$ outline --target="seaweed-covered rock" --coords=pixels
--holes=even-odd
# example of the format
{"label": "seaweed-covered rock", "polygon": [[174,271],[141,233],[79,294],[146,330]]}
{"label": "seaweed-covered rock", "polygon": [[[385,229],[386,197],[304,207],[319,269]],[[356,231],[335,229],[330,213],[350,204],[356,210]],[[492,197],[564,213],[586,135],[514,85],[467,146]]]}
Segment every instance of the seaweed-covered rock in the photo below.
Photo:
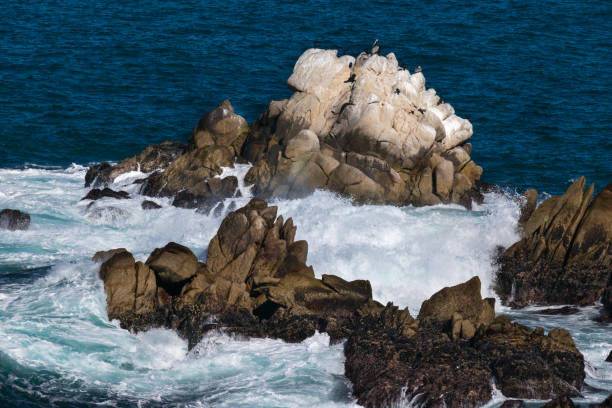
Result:
{"label": "seaweed-covered rock", "polygon": [[363,53],[356,58],[346,55],[338,58],[336,50],[309,49],[300,56],[287,83],[294,93],[289,100],[271,102],[267,110],[252,127],[243,149],[243,156],[254,164],[246,178],[255,185],[256,194],[263,196],[298,196],[309,193],[318,188],[330,190],[350,196],[361,202],[422,205],[453,202],[469,206],[473,198],[479,197],[476,185],[483,170],[470,159],[471,147],[467,142],[473,133],[470,121],[457,117],[452,106],[443,102],[433,89],[426,89],[424,76],[399,67],[394,54],[385,56]]}
{"label": "seaweed-covered rock", "polygon": [[570,304],[587,305],[597,301],[604,295],[604,304],[610,290],[604,294],[612,278],[612,183],[606,187],[591,201],[594,189],[593,184],[585,190],[585,178],[581,177],[569,187],[564,195],[550,198],[543,202],[523,224],[522,239],[506,250],[498,256],[499,269],[497,276],[497,291],[502,301],[518,306],[522,306],[528,303],[549,304]]}
{"label": "seaweed-covered rock", "polygon": [[17,230],[27,230],[29,227],[31,219],[29,214],[22,212],[18,210],[8,209],[4,209],[0,211],[0,229],[5,229],[14,231]]}
{"label": "seaweed-covered rock", "polygon": [[423,303],[417,324],[410,333],[394,329],[375,316],[363,317],[348,339],[345,351],[345,373],[353,384],[353,392],[358,398],[358,403],[370,407],[393,405],[400,400],[420,406],[446,406],[451,407],[480,406],[491,399],[492,379],[507,397],[545,399],[561,395],[578,396],[584,380],[584,360],[567,331],[563,329],[554,329],[546,336],[541,328],[533,330],[510,321],[506,316],[499,316],[493,321],[489,310],[475,333],[465,337],[454,335],[455,325],[432,325],[432,309],[441,310],[433,319],[438,322],[455,322],[460,311],[473,318],[480,315],[479,308],[488,309],[492,304],[476,295],[474,290],[480,284],[473,279],[466,283],[442,290]]}

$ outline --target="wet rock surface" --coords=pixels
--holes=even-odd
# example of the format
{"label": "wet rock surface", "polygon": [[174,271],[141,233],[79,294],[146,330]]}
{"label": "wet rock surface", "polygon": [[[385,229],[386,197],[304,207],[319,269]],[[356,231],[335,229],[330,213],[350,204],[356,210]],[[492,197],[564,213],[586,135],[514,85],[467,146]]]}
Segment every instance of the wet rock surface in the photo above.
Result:
{"label": "wet rock surface", "polygon": [[96,259],[101,262],[100,277],[104,281],[109,319],[119,319],[122,327],[137,331],[155,327],[173,328],[194,347],[209,330],[221,330],[238,336],[279,338],[291,342],[300,342],[318,331],[328,333],[333,343],[347,338],[345,372],[353,384],[353,391],[360,404],[370,407],[387,405],[402,399],[417,401],[425,406],[480,406],[491,398],[493,380],[509,398],[551,398],[561,394],[578,395],[584,381],[584,361],[566,330],[556,329],[546,335],[541,328],[534,330],[509,321],[505,316],[495,317],[493,300],[480,297],[480,279],[474,278],[463,284],[441,290],[423,304],[417,320],[409,312],[390,303],[385,306],[373,300],[370,283],[364,280],[348,281],[333,275],[324,275],[317,280],[312,267],[307,266],[308,243],[295,240],[296,228],[291,220],[277,215],[277,209],[258,199],[252,199],[246,206],[228,214],[209,244],[206,263],[200,262],[188,248],[175,243],[156,249],[144,263],[135,260],[129,252],[121,249],[96,254]]}
{"label": "wet rock surface", "polygon": [[0,229],[4,229],[13,231],[18,230],[27,230],[29,227],[31,219],[30,215],[24,212],[18,210],[10,209],[4,209],[0,211]]}
{"label": "wet rock surface", "polygon": [[443,102],[433,89],[426,89],[424,76],[399,67],[394,54],[385,56],[363,53],[356,58],[346,55],[338,58],[336,50],[309,49],[299,58],[287,83],[294,93],[290,99],[271,102],[267,110],[252,127],[242,153],[254,166],[247,176],[248,181],[254,183],[257,195],[295,197],[307,194],[318,188],[329,190],[352,197],[359,202],[425,205],[454,202],[470,206],[473,198],[480,198],[476,185],[483,169],[470,159],[471,145],[466,141],[473,135],[471,122],[457,116],[451,105]]}
{"label": "wet rock surface", "polygon": [[547,199],[534,211],[522,226],[522,239],[500,254],[498,258],[499,270],[497,274],[497,292],[504,303],[519,307],[532,303],[539,304],[564,304],[589,305],[601,299],[605,307],[612,308],[611,282],[612,276],[612,183],[606,187],[591,201],[594,190],[593,184],[585,189],[586,180],[582,177],[571,185],[564,195]]}
{"label": "wet rock surface", "polygon": [[80,200],[90,200],[95,201],[103,198],[126,199],[130,199],[129,193],[125,191],[116,191],[106,187],[102,189],[95,188],[89,191],[87,195]]}

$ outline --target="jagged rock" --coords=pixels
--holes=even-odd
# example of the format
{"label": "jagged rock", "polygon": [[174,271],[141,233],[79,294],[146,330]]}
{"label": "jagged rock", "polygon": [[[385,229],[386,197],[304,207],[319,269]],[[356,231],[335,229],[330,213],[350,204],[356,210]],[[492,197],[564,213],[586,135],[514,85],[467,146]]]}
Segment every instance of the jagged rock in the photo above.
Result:
{"label": "jagged rock", "polygon": [[473,198],[478,198],[476,183],[483,171],[470,158],[471,146],[465,142],[473,135],[470,122],[455,115],[452,106],[442,102],[432,89],[425,89],[425,79],[421,73],[410,74],[407,70],[399,68],[394,54],[383,56],[363,53],[356,58],[346,55],[338,58],[335,50],[308,49],[297,61],[287,84],[295,93],[289,100],[271,102],[267,110],[252,127],[242,152],[254,165],[246,178],[255,185],[256,194],[266,196],[297,196],[309,193],[318,188],[330,190],[350,196],[361,202],[426,205],[444,202],[454,202],[470,205]]}
{"label": "jagged rock", "polygon": [[611,350],[608,356],[605,361],[608,362],[612,362],[612,350]]}
{"label": "jagged rock", "polygon": [[31,218],[29,214],[22,212],[18,210],[8,209],[4,209],[0,211],[0,229],[15,230],[27,230],[29,227]]}
{"label": "jagged rock", "polygon": [[612,408],[612,394],[610,394],[601,404],[597,404],[593,405],[593,407],[604,408]]}
{"label": "jagged rock", "polygon": [[90,167],[87,172],[85,178],[85,187],[94,186],[92,187],[106,186],[114,181],[118,175],[132,171],[140,171],[147,173],[158,170],[164,169],[175,159],[186,151],[186,144],[177,142],[165,142],[161,144],[148,146],[138,155],[123,160],[118,164],[113,166],[108,163],[103,163]]}
{"label": "jagged rock", "polygon": [[538,195],[537,190],[533,189],[528,189],[524,194],[525,202],[521,209],[519,220],[519,225],[524,225],[529,219],[537,207],[537,203]]}
{"label": "jagged rock", "polygon": [[90,200],[95,201],[103,198],[126,199],[130,199],[129,193],[122,191],[115,191],[109,188],[97,189],[99,188],[95,188],[90,190],[87,195],[80,200]]}
{"label": "jagged rock", "polygon": [[576,406],[575,405],[569,396],[561,396],[552,400],[545,404],[542,408],[573,408]]}
{"label": "jagged rock", "polygon": [[569,187],[564,195],[550,198],[542,203],[523,225],[523,238],[498,256],[499,270],[497,274],[497,291],[503,302],[518,306],[522,306],[528,303],[549,304],[568,304],[587,305],[598,301],[610,283],[612,268],[612,183],[603,189],[591,203],[594,185],[584,190],[586,178],[582,177]]}
{"label": "jagged rock", "polygon": [[144,210],[150,210],[162,208],[162,206],[153,201],[149,200],[143,200],[143,201],[141,204],[141,208]]}
{"label": "jagged rock", "polygon": [[153,252],[146,263],[136,262],[129,252],[117,250],[101,265],[100,276],[104,281],[109,319],[119,319],[122,327],[133,330],[161,327],[174,328],[193,348],[207,331],[222,328],[226,333],[252,337],[271,337],[293,342],[301,341],[317,332],[327,332],[334,343],[347,337],[345,373],[353,383],[353,391],[359,403],[368,407],[390,405],[402,396],[424,406],[480,406],[491,398],[493,379],[507,396],[521,398],[548,398],[567,393],[577,395],[584,379],[584,361],[567,330],[557,329],[545,335],[542,329],[531,330],[501,317],[494,320],[493,302],[480,296],[480,280],[476,278],[457,286],[443,289],[424,303],[418,320],[412,317],[407,308],[401,309],[390,303],[384,306],[372,299],[372,288],[368,281],[358,280],[350,282],[331,274],[317,279],[312,268],[306,265],[308,248],[306,241],[295,241],[296,229],[291,219],[286,220],[264,201],[255,198],[245,206],[227,215],[209,245],[206,264],[200,263],[189,249],[174,243]]}
{"label": "jagged rock", "polygon": [[198,123],[189,141],[189,149],[199,149],[214,146],[223,146],[229,148],[232,152],[233,156],[238,156],[248,133],[248,124],[244,118],[234,113],[234,110],[229,100],[224,100],[217,108],[205,114]]}

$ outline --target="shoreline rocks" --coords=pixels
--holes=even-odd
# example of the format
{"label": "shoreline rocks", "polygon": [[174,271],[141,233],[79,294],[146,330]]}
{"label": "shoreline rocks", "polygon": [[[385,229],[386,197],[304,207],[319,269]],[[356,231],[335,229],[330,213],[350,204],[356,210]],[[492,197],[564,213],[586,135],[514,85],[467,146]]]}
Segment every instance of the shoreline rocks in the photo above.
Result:
{"label": "shoreline rocks", "polygon": [[21,230],[27,230],[29,227],[31,219],[30,215],[24,212],[18,210],[10,209],[4,209],[0,211],[0,229],[4,229],[12,231]]}
{"label": "shoreline rocks", "polygon": [[123,249],[97,253],[95,259],[101,262],[100,277],[104,282],[109,319],[119,319],[122,328],[139,331],[159,326],[174,329],[194,347],[208,330],[221,330],[238,336],[279,338],[289,342],[300,342],[318,332],[327,332],[334,343],[347,338],[345,370],[360,404],[370,407],[393,403],[403,396],[428,406],[474,406],[483,404],[491,398],[493,379],[509,398],[550,398],[564,394],[578,396],[584,380],[584,361],[567,330],[555,329],[546,335],[541,327],[534,330],[509,321],[505,316],[495,316],[493,299],[481,299],[480,280],[476,277],[463,284],[441,290],[424,303],[417,319],[412,317],[407,308],[401,309],[390,303],[384,306],[373,299],[370,282],[363,280],[347,281],[335,275],[324,275],[318,280],[311,266],[307,266],[308,242],[295,240],[296,228],[291,218],[286,220],[263,200],[253,199],[247,205],[228,214],[209,244],[206,263],[200,262],[189,249],[174,242],[153,251],[146,262],[136,261],[131,254]]}
{"label": "shoreline rocks", "polygon": [[564,304],[589,305],[601,299],[605,307],[612,311],[612,285],[612,183],[607,186],[591,201],[594,189],[593,184],[585,190],[586,179],[582,177],[569,187],[564,195],[547,199],[535,209],[522,225],[522,239],[500,254],[497,259],[499,269],[496,276],[497,292],[504,303],[517,307],[521,307],[531,303],[538,304]]}

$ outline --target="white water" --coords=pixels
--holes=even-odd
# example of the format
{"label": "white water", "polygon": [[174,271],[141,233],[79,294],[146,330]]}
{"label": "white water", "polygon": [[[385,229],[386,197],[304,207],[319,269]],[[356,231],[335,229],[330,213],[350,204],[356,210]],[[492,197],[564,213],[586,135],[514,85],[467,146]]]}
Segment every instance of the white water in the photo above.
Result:
{"label": "white water", "polygon": [[[172,240],[187,245],[204,261],[208,244],[224,217],[171,207],[168,199],[153,199],[164,208],[145,212],[139,207],[142,200],[129,181],[144,176],[137,171],[121,177],[113,188],[129,190],[135,198],[128,200],[102,199],[88,209],[89,201],[79,201],[87,192],[83,185],[85,168],[76,165],[64,170],[25,169],[17,170],[0,169],[0,208],[16,208],[32,214],[30,230],[0,233],[0,379],[14,391],[34,400],[53,398],[61,402],[157,403],[196,406],[354,406],[343,370],[342,344],[329,347],[327,335],[320,334],[295,346],[278,341],[231,339],[221,333],[210,334],[197,348],[188,353],[186,343],[169,330],[155,330],[134,336],[106,318],[104,291],[95,266],[89,259],[95,251],[124,246],[142,260],[154,249]],[[329,192],[318,192],[304,199],[274,201],[283,217],[293,217],[298,229],[296,238],[309,241],[309,260],[318,275],[331,272],[347,279],[370,279],[376,300],[407,306],[415,316],[422,301],[441,288],[464,281],[477,274],[483,282],[483,295],[493,295],[489,287],[494,272],[490,259],[497,245],[507,245],[518,239],[514,229],[519,210],[514,202],[499,196],[488,196],[485,204],[470,212],[454,205],[423,208],[380,206],[355,206]],[[603,361],[612,347],[612,333],[603,326],[597,326],[587,317],[595,311],[587,309],[579,315],[567,317],[544,317],[527,312],[510,314],[527,324],[568,327],[588,362],[588,383],[599,388],[612,389],[612,370]],[[224,173],[238,175],[243,198],[226,200],[242,207],[250,198],[241,180],[249,166],[239,166]],[[589,392],[589,400],[600,400],[606,392]]]}

